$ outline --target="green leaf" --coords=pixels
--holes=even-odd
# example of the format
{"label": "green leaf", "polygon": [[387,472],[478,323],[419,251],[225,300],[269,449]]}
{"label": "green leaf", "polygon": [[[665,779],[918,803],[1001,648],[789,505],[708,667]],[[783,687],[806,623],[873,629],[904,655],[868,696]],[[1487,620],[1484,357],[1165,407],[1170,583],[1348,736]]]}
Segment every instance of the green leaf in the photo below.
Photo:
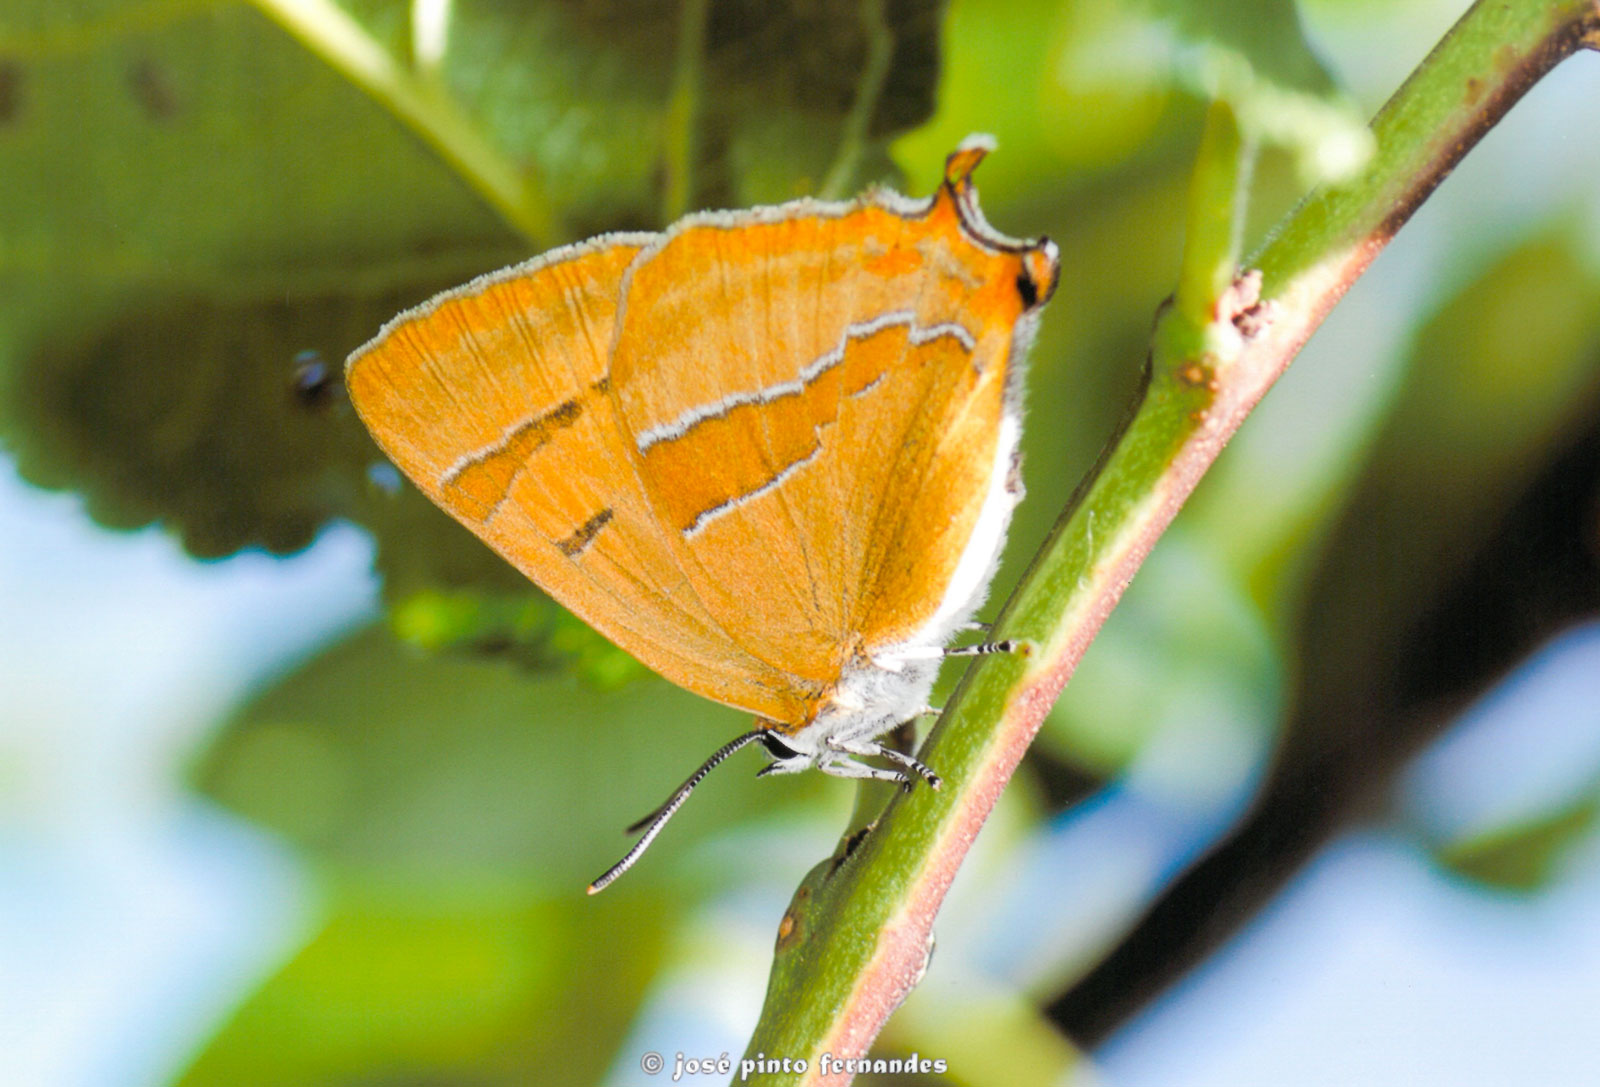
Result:
{"label": "green leaf", "polygon": [[1230,102],[1244,131],[1260,141],[1285,148],[1295,155],[1303,181],[1323,184],[1350,177],[1363,166],[1375,147],[1360,111],[1339,90],[1305,38],[1293,0],[1246,0],[1222,6],[1201,0],[1145,0],[1165,38],[1166,59],[1175,78],[1193,93]]}
{"label": "green leaf", "polygon": [[1111,79],[1080,86],[1065,57],[1098,26],[1099,7],[1089,13],[1084,4],[1045,0],[953,0],[947,22],[946,47],[948,54],[937,113],[930,122],[896,143],[895,156],[920,191],[936,185],[944,155],[971,131],[995,134],[1003,152],[986,161],[979,181],[988,200],[1037,187],[1043,178],[1058,193],[1062,180],[1039,168],[1041,163],[1059,163],[1065,173],[1111,167],[1140,152],[1149,153],[1149,138],[1165,112],[1170,94],[1164,85]]}
{"label": "green leaf", "polygon": [[[38,486],[79,488],[93,517],[107,527],[135,528],[160,519],[199,557],[219,557],[252,545],[283,554],[305,547],[326,520],[371,505],[374,515],[394,516],[396,504],[370,492],[363,471],[378,456],[342,402],[309,402],[295,394],[293,381],[296,356],[315,355],[337,372],[339,353],[401,301],[394,292],[367,298],[337,296],[228,304],[150,294],[143,304],[92,307],[83,328],[60,325],[36,342],[3,391],[21,474]],[[412,507],[406,519],[414,526],[430,514]]]}
{"label": "green leaf", "polygon": [[465,186],[370,101],[248,7],[101,3],[86,9],[25,3],[0,30],[0,49],[14,72],[15,99],[1,130],[6,198],[0,213],[0,425],[26,479],[82,492],[94,516],[114,528],[164,521],[197,556],[217,556],[255,545],[283,553],[303,547],[326,519],[351,512],[363,499],[365,467],[376,455],[348,412],[299,402],[291,392],[297,357],[315,351],[336,380],[342,358],[400,305],[522,251],[515,239]]}
{"label": "green leaf", "polygon": [[[1305,39],[1292,0],[1250,0],[1246,3],[1218,4],[1203,0],[1021,0],[956,0],[949,17],[949,72],[934,120],[896,145],[897,158],[923,186],[935,182],[937,155],[971,130],[993,131],[1008,153],[985,167],[984,187],[994,194],[1038,183],[1037,160],[1056,160],[1068,174],[1112,169],[1157,147],[1170,149],[1188,141],[1172,123],[1185,124],[1182,111],[1170,108],[1180,96],[1228,101],[1247,140],[1286,149],[1295,159],[1303,184],[1349,177],[1366,161],[1374,144],[1360,111],[1341,93]],[[1003,93],[996,94],[995,72],[1004,71]]]}
{"label": "green leaf", "polygon": [[[460,2],[438,28],[412,25],[417,6],[395,0],[260,0],[259,4],[20,0],[0,25],[0,383],[0,429],[28,480],[84,493],[91,512],[109,526],[166,523],[197,556],[219,556],[253,545],[284,553],[304,546],[327,519],[350,516],[400,540],[381,540],[382,554],[421,584],[507,586],[508,580],[448,548],[436,565],[398,555],[416,538],[466,535],[382,503],[365,484],[375,453],[347,411],[309,411],[288,395],[296,359],[314,350],[336,378],[342,359],[402,307],[541,246],[606,229],[664,224],[667,163],[694,177],[672,179],[696,206],[787,199],[832,176],[849,189],[889,173],[883,142],[931,109],[940,7],[936,0],[871,7],[719,1],[696,24],[680,25],[680,3]],[[679,64],[675,51],[685,32],[698,33],[698,64]],[[666,122],[673,103],[696,103],[676,128]]]}
{"label": "green leaf", "polygon": [[[1170,78],[1194,94],[1231,103],[1245,136],[1286,149],[1295,156],[1301,178],[1307,184],[1333,182],[1353,176],[1368,160],[1375,146],[1361,114],[1338,89],[1304,37],[1294,0],[1253,0],[1221,6],[1199,0],[1145,0],[1150,21],[1137,28],[1121,28],[1122,39],[1100,44],[1122,58],[1159,56]],[[1106,52],[1080,54],[1085,62],[1105,64]]]}
{"label": "green leaf", "polygon": [[1600,818],[1600,794],[1587,795],[1563,807],[1512,825],[1502,826],[1449,844],[1439,851],[1440,862],[1467,879],[1509,891],[1532,892],[1547,885],[1558,876],[1568,855],[1591,836]]}
{"label": "green leaf", "polygon": [[344,1084],[588,1085],[601,1078],[660,961],[665,926],[627,924],[629,908],[577,898],[550,900],[469,896],[439,899],[369,895],[340,902],[310,942],[236,1011],[178,1081],[184,1087],[322,1087]]}
{"label": "green leaf", "polygon": [[[0,274],[22,283],[44,276],[50,289],[160,287],[165,293],[187,288],[214,300],[353,293],[420,277],[418,263],[457,253],[457,264],[431,273],[455,274],[462,253],[505,248],[511,237],[467,187],[368,99],[247,5],[115,2],[63,5],[47,0],[16,0],[0,25],[0,46],[16,89],[3,128],[6,201],[0,208]],[[54,309],[81,318],[81,295],[69,295]],[[409,267],[382,268],[402,256]],[[133,310],[151,300],[127,300]]]}

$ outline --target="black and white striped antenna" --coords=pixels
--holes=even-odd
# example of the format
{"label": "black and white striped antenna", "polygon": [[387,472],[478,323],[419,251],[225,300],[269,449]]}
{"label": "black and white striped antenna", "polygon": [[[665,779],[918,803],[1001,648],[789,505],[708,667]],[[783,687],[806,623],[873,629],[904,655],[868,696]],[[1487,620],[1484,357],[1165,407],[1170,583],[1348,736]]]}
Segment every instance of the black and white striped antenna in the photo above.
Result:
{"label": "black and white striped antenna", "polygon": [[586,892],[592,895],[598,893],[631,868],[699,783],[717,766],[735,752],[764,736],[768,730],[758,728],[731,741],[715,752],[673,793],[663,805],[628,828],[629,833],[644,827],[644,833],[631,849],[614,865],[589,885]]}

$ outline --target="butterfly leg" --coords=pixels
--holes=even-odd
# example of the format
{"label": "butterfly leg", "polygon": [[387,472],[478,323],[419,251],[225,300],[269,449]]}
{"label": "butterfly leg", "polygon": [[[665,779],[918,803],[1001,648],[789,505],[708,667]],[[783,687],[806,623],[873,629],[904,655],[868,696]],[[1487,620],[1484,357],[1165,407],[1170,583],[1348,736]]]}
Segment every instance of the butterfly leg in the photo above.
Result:
{"label": "butterfly leg", "polygon": [[915,661],[936,660],[960,656],[977,656],[1001,653],[1020,653],[1026,656],[1031,650],[1031,643],[1021,640],[1007,639],[995,642],[956,647],[922,646],[909,646],[891,650],[873,658],[874,663],[879,667],[892,672],[900,672],[906,663]]}
{"label": "butterfly leg", "polygon": [[[847,754],[869,757],[882,757],[920,775],[934,789],[940,789],[943,780],[930,768],[912,756],[876,741],[848,741],[835,738],[828,741],[828,747]],[[912,779],[903,771],[893,771],[897,778],[909,788]]]}
{"label": "butterfly leg", "polygon": [[1008,639],[996,642],[957,647],[947,648],[942,651],[942,656],[947,657],[970,656],[979,656],[1000,653],[1012,653],[1024,650],[1022,642]]}
{"label": "butterfly leg", "polygon": [[904,788],[910,788],[911,780],[903,771],[869,766],[841,756],[835,756],[817,764],[818,768],[828,774],[841,777],[887,781],[899,784]]}
{"label": "butterfly leg", "polygon": [[756,777],[777,776],[798,773],[810,768],[811,763],[803,758],[793,758],[773,762],[757,771]]}

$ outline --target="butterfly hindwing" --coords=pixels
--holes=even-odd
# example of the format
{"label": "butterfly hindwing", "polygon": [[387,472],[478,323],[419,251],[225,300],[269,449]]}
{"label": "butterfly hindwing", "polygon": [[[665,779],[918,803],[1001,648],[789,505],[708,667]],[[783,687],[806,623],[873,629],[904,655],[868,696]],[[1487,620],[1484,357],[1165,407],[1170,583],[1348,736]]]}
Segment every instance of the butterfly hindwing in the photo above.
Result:
{"label": "butterfly hindwing", "polygon": [[1014,327],[1033,302],[1018,289],[1030,250],[996,245],[976,235],[963,213],[964,191],[952,183],[926,204],[881,195],[845,207],[799,203],[782,208],[690,218],[641,255],[624,277],[624,310],[613,355],[613,392],[637,457],[639,476],[698,596],[748,653],[804,679],[832,683],[851,654],[903,641],[935,618],[991,492],[1010,468],[996,458],[1014,383],[1010,369]]}

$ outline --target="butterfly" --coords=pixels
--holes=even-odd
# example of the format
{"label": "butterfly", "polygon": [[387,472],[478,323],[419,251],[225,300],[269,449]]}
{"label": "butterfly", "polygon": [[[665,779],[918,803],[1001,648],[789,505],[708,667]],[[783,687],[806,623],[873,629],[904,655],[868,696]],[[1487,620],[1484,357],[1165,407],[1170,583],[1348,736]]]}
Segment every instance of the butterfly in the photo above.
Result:
{"label": "butterfly", "polygon": [[850,203],[805,199],[747,210],[691,214],[660,233],[610,233],[477,278],[396,317],[346,362],[351,403],[381,448],[420,489],[560,603],[660,675],[687,689],[755,716],[755,726],[717,751],[662,806],[629,829],[645,831],[629,853],[588,888],[594,894],[630,867],[706,774],[738,749],[758,742],[772,758],[763,775],[816,768],[836,776],[940,784],[936,772],[878,738],[924,713],[943,656],[1010,648],[1009,643],[946,650],[985,598],[1020,490],[1018,450],[1024,356],[1059,275],[1059,250],[1047,239],[1016,241],[993,231],[982,215],[970,175],[994,143],[979,135],[950,154],[939,189],[925,201],[874,188]]}

